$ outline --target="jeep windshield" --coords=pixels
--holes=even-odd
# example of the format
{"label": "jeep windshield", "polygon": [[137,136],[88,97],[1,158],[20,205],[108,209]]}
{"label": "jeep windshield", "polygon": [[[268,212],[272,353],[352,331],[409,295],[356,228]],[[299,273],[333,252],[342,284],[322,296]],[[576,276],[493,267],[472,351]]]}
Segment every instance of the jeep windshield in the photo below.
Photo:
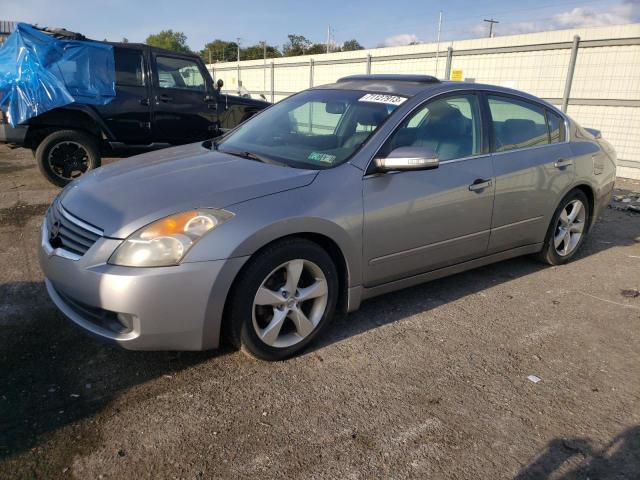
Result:
{"label": "jeep windshield", "polygon": [[249,159],[284,165],[297,168],[318,169],[332,168],[345,162],[369,137],[406,98],[400,96],[345,90],[320,90],[306,91],[283,100],[258,115],[213,145],[220,151]]}

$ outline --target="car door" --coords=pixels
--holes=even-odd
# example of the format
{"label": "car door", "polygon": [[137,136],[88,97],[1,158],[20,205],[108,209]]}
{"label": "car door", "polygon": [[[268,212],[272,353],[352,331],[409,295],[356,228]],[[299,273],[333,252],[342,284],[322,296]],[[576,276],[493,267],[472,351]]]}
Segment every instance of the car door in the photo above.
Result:
{"label": "car door", "polygon": [[491,237],[489,244],[489,254],[520,246],[535,244],[543,241],[551,218],[563,194],[571,184],[575,175],[571,148],[565,140],[565,128],[563,118],[547,106],[519,97],[489,93],[486,97],[491,126],[490,130],[492,141],[492,159],[496,185]]}
{"label": "car door", "polygon": [[378,173],[370,170],[363,180],[364,228],[364,242],[365,286],[373,286],[483,256],[486,252],[490,231],[493,199],[492,164],[482,126],[479,96],[473,93],[457,93],[436,98],[425,103],[404,120],[378,153],[377,157],[384,157],[398,147],[415,146],[428,147],[437,153],[440,162],[438,168],[432,170]]}
{"label": "car door", "polygon": [[153,107],[154,139],[158,142],[166,142],[176,144],[187,143],[211,138],[216,130],[216,96],[208,76],[201,64],[195,59],[162,53],[153,52],[154,72],[154,98]]}
{"label": "car door", "polygon": [[95,107],[115,137],[115,141],[131,145],[145,145],[152,142],[150,95],[150,84],[146,59],[142,49],[116,46],[114,50],[116,77],[116,96],[109,104]]}

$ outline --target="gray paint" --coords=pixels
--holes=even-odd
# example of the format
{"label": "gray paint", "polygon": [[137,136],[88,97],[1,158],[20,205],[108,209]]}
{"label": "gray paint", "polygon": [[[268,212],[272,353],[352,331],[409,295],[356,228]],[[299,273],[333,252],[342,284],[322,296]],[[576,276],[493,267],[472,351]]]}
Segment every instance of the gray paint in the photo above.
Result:
{"label": "gray paint", "polygon": [[[615,174],[615,154],[606,140],[596,140],[554,107],[525,94],[510,89],[456,82],[429,84],[386,81],[374,78],[318,87],[394,92],[409,97],[347,163],[325,171],[297,170],[232,157],[194,144],[142,155],[100,169],[71,184],[60,196],[61,203],[70,213],[104,231],[104,235],[83,256],[73,260],[53,252],[43,231],[40,260],[52,299],[70,319],[97,334],[134,349],[209,349],[218,346],[224,303],[234,279],[253,254],[272,241],[290,235],[322,235],[336,244],[347,265],[347,310],[357,309],[363,299],[513,256],[540,251],[552,214],[563,196],[577,185],[587,186],[595,198],[593,221],[611,193]],[[565,121],[567,136],[563,143],[444,161],[434,170],[377,173],[370,171],[371,161],[402,120],[435,96],[468,90],[505,93],[541,103],[558,113]],[[140,227],[169,214],[200,207],[226,208],[236,216],[208,234],[191,249],[179,266],[154,268],[131,268],[108,265],[107,260],[122,240]],[[136,316],[134,332],[120,336],[96,327],[69,308],[55,289],[86,304]],[[491,180],[481,190],[468,189],[479,178]],[[556,166],[560,158],[571,160],[566,165]]]}

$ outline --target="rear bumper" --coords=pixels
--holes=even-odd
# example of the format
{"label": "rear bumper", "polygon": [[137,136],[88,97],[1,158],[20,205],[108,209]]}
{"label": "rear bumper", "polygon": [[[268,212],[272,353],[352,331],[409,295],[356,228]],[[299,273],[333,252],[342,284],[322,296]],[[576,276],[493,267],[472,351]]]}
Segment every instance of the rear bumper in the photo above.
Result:
{"label": "rear bumper", "polygon": [[8,124],[0,124],[0,143],[6,143],[11,144],[22,145],[23,144],[28,130],[28,126],[19,125],[15,127],[13,127]]}
{"label": "rear bumper", "polygon": [[596,196],[594,200],[594,211],[591,216],[591,220],[589,230],[594,226],[597,220],[602,214],[602,212],[606,209],[610,202],[613,194],[614,186],[614,182],[609,183]]}

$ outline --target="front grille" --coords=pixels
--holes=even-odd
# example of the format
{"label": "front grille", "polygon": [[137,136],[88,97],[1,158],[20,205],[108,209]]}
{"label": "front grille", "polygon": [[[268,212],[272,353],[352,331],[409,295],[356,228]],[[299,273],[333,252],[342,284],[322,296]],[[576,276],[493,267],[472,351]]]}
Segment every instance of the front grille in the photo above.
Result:
{"label": "front grille", "polygon": [[101,230],[77,218],[65,211],[58,201],[55,201],[47,213],[47,221],[49,241],[53,248],[61,248],[77,255],[81,256],[103,235]]}

